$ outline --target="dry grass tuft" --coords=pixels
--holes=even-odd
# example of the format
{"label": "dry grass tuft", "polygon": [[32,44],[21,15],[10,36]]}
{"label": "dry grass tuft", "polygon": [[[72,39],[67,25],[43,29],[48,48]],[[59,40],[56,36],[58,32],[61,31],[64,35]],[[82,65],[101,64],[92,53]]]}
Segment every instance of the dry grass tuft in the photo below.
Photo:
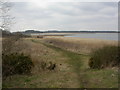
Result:
{"label": "dry grass tuft", "polygon": [[57,38],[53,37],[55,38],[44,38],[44,40],[48,43],[52,44],[58,47],[71,51],[76,52],[82,54],[90,54],[93,50],[101,48],[108,45],[113,46],[117,46],[118,44],[118,42],[116,41],[103,40],[93,39],[84,39],[78,38],[72,37],[74,38],[70,37],[55,37]]}

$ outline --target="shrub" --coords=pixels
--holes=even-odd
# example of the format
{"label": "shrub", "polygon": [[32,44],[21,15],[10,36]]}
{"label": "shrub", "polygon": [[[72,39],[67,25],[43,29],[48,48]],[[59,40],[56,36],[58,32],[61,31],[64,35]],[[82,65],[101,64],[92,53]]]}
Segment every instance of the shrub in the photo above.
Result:
{"label": "shrub", "polygon": [[119,57],[120,52],[119,54],[120,47],[114,46],[106,46],[104,47],[99,49],[93,52],[89,61],[89,64],[90,68],[96,69],[95,68],[99,69],[104,68],[109,66],[113,66],[111,67],[120,65],[120,55]]}
{"label": "shrub", "polygon": [[32,61],[29,56],[23,55],[25,54],[21,53],[23,54],[14,53],[10,54],[6,54],[8,55],[2,54],[2,58],[3,62],[2,63],[3,73],[3,77],[4,77],[15,74],[27,74],[31,72],[31,69],[34,65]]}

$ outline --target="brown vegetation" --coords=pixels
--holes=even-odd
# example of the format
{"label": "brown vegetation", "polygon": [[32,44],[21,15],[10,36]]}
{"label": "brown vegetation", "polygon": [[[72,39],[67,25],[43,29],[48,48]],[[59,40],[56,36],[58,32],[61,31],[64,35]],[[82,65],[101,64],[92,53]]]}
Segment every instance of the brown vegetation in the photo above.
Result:
{"label": "brown vegetation", "polygon": [[82,39],[78,38],[64,37],[54,38],[56,37],[52,38],[44,38],[44,41],[51,44],[64,49],[67,50],[82,54],[90,54],[93,50],[101,48],[108,45],[115,46],[119,45],[118,44],[118,42],[116,41],[100,40],[96,39]]}
{"label": "brown vegetation", "polygon": [[[23,75],[15,75],[10,79],[9,77],[4,81],[3,82],[4,87],[17,87],[22,88],[20,87],[26,88],[24,87],[41,88],[67,88],[65,87],[72,88],[77,88],[81,87],[86,88],[86,87],[90,88],[99,87],[117,87],[118,83],[117,76],[117,71],[116,67],[115,69],[108,68],[110,69],[96,70],[89,69],[88,62],[90,58],[90,52],[95,49],[98,49],[107,45],[117,46],[117,42],[112,41],[96,40],[83,39],[71,38],[65,38],[59,37],[61,38],[57,38],[53,37],[55,38],[42,38],[44,39],[38,38],[29,38],[19,39],[19,40],[15,42],[13,49],[12,47],[12,52],[24,53],[26,55],[30,55],[31,59],[34,64],[34,66],[32,69],[31,73],[33,73],[29,76]],[[111,74],[113,77],[112,81],[111,79]],[[81,52],[82,54],[82,55],[80,54]]]}

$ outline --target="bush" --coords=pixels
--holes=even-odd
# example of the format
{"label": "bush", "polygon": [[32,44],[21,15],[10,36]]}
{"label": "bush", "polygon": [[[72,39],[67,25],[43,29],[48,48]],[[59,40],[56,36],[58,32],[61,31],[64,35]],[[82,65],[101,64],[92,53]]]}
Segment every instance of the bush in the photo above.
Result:
{"label": "bush", "polygon": [[119,54],[120,47],[114,46],[106,46],[104,47],[99,49],[93,52],[89,61],[89,64],[90,68],[96,69],[95,68],[99,69],[104,68],[110,66],[114,67],[115,66],[119,66],[120,64],[120,55],[119,57],[120,52]]}
{"label": "bush", "polygon": [[3,62],[2,63],[3,73],[3,77],[4,77],[15,74],[27,74],[31,72],[31,69],[34,65],[32,61],[29,56],[23,55],[25,54],[21,53],[23,54],[13,53],[11,54],[7,54],[9,55],[2,54],[2,58]]}

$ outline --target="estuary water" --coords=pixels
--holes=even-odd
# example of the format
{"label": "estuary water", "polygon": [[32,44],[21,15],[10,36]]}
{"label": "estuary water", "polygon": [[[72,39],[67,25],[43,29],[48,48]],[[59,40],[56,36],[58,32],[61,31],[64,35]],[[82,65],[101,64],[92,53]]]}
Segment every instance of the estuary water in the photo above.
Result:
{"label": "estuary water", "polygon": [[[82,33],[78,34],[74,34],[65,36],[66,37],[74,37],[87,38],[93,38],[98,39],[109,40],[113,40],[118,41],[119,40],[118,37],[118,33]],[[119,34],[120,36],[120,33]]]}

